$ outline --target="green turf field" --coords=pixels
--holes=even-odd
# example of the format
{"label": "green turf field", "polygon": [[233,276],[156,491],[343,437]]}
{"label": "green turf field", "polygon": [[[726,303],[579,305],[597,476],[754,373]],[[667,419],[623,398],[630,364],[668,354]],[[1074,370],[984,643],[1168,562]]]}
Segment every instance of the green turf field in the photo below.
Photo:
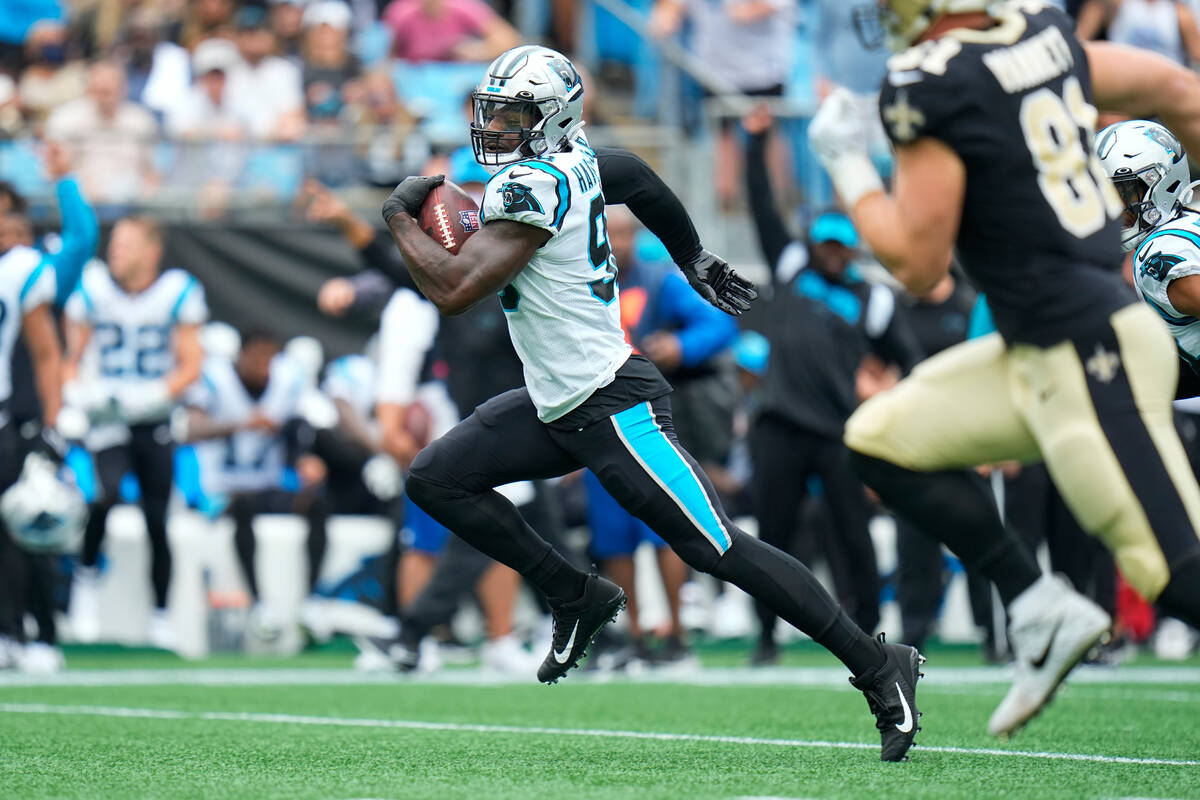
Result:
{"label": "green turf field", "polygon": [[1200,797],[1200,662],[1160,667],[1143,660],[1121,669],[1092,671],[1064,691],[1049,710],[1015,740],[1002,744],[984,734],[985,721],[1005,689],[999,672],[978,668],[972,652],[933,652],[919,696],[925,728],[908,764],[880,764],[877,735],[862,696],[844,685],[844,674],[822,653],[803,647],[789,654],[786,667],[773,671],[742,671],[743,652],[718,650],[705,656],[711,668],[689,677],[599,682],[572,678],[557,686],[489,682],[474,670],[450,670],[435,680],[356,676],[346,651],[317,653],[284,660],[226,658],[187,664],[167,655],[69,651],[70,672],[47,684],[0,675],[0,798],[164,798],[526,798],[953,797]]}

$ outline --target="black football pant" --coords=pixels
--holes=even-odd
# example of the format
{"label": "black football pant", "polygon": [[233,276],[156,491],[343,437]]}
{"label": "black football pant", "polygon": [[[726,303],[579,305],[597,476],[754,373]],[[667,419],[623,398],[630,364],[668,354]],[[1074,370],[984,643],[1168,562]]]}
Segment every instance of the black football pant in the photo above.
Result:
{"label": "black football pant", "polygon": [[855,625],[799,561],[739,531],[728,518],[715,491],[692,457],[677,444],[667,397],[642,402],[577,430],[561,430],[540,422],[527,390],[521,388],[491,399],[451,431],[424,449],[414,461],[407,485],[410,498],[443,525],[481,551],[518,571],[548,596],[572,600],[582,589],[582,575],[529,526],[512,503],[493,490],[497,486],[521,480],[552,478],[583,467],[591,469],[608,492],[629,512],[645,522],[692,567],[731,582],[772,606],[775,612],[831,650],[857,675],[878,666],[880,655],[877,645]]}
{"label": "black football pant", "polygon": [[[761,540],[794,555],[824,552],[833,575],[839,603],[864,631],[873,631],[879,622],[879,599],[881,587],[874,549],[868,529],[870,509],[863,485],[850,466],[848,450],[840,440],[817,435],[773,415],[760,415],[751,433],[750,443],[753,466],[753,495]],[[805,481],[814,474],[821,479],[833,526],[832,534],[819,542],[820,532],[800,529],[800,508],[807,494]],[[760,634],[764,643],[773,643],[776,615],[766,604],[756,600],[756,609],[761,625]]]}
{"label": "black football pant", "polygon": [[299,514],[305,517],[307,525],[306,547],[308,558],[308,592],[316,587],[327,546],[327,525],[329,510],[327,499],[320,491],[309,490],[298,494],[272,488],[256,491],[231,494],[227,511],[234,521],[235,529],[234,538],[235,550],[252,598],[257,601],[260,595],[255,566],[256,560],[256,539],[253,526],[254,517],[260,514]]}
{"label": "black football pant", "polygon": [[81,561],[84,566],[91,567],[96,565],[104,536],[109,512],[118,501],[121,479],[131,470],[138,480],[141,495],[140,504],[143,510],[151,547],[151,575],[156,608],[166,608],[171,572],[171,555],[167,538],[166,517],[173,477],[173,447],[167,422],[158,423],[130,426],[130,442],[94,453],[97,482],[97,497],[90,507],[90,516],[86,527]]}

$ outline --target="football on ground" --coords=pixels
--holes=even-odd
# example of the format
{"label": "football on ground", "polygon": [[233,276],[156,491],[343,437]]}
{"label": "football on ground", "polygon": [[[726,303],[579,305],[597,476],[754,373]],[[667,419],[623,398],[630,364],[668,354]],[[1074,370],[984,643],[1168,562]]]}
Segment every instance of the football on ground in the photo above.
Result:
{"label": "football on ground", "polygon": [[479,211],[476,202],[456,184],[447,180],[428,194],[420,210],[418,222],[426,234],[438,241],[453,254],[457,254],[468,238],[480,229]]}

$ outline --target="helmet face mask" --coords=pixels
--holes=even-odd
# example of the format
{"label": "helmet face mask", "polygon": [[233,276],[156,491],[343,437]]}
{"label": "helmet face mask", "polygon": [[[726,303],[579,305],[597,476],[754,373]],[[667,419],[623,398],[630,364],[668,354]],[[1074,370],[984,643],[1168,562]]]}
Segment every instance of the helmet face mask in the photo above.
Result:
{"label": "helmet face mask", "polygon": [[545,151],[545,136],[540,126],[546,118],[538,104],[525,100],[513,100],[475,93],[473,97],[474,118],[471,127],[472,146],[477,162],[487,165],[503,165],[512,161],[536,156]]}

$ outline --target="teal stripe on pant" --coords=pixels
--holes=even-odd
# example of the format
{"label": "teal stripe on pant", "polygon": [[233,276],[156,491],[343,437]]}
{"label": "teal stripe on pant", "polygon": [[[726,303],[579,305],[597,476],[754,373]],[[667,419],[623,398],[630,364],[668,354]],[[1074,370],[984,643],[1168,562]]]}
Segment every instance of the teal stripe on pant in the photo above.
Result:
{"label": "teal stripe on pant", "polygon": [[717,516],[703,485],[671,441],[660,428],[653,415],[651,404],[647,402],[618,413],[611,418],[619,437],[633,456],[722,555],[729,549],[731,542],[729,534]]}

